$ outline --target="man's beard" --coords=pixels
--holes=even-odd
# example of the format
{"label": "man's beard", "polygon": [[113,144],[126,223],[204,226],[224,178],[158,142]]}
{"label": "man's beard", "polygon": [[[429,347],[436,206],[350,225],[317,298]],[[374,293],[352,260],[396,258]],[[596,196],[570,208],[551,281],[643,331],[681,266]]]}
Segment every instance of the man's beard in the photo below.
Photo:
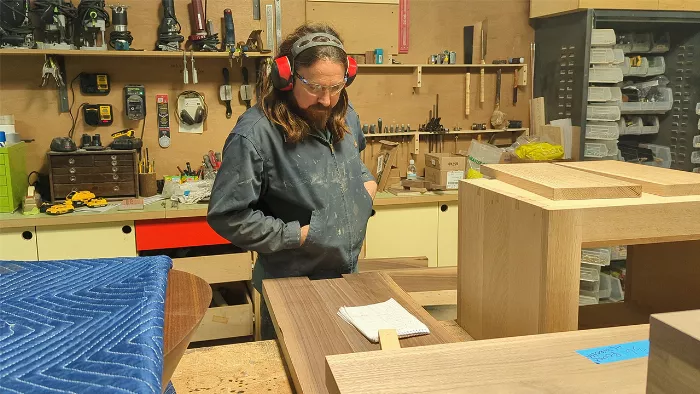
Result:
{"label": "man's beard", "polygon": [[325,130],[329,119],[332,113],[333,107],[327,107],[319,103],[313,105],[305,109],[301,109],[294,99],[294,108],[296,113],[303,118],[308,122],[310,126],[314,127],[321,130]]}

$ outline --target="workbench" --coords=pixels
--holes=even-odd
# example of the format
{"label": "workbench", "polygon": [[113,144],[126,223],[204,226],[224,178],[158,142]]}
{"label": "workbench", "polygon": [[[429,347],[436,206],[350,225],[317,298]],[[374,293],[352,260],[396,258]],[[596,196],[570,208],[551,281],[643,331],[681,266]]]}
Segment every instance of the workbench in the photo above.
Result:
{"label": "workbench", "polygon": [[[483,339],[576,330],[579,326],[579,285],[582,247],[628,245],[625,303],[601,305],[601,326],[648,322],[649,314],[700,308],[700,260],[700,175],[634,164],[615,162],[582,162],[563,165],[519,164],[486,166],[485,172],[494,175],[496,179],[465,180],[460,183],[458,294],[458,323],[476,339]],[[616,191],[626,196],[616,199]]]}

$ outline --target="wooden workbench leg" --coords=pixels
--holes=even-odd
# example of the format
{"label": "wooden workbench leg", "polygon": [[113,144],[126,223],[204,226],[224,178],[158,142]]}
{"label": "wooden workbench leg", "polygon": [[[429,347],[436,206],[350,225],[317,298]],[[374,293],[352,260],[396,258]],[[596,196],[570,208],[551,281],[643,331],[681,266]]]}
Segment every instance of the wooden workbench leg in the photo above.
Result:
{"label": "wooden workbench leg", "polygon": [[625,303],[631,303],[650,313],[658,313],[678,311],[700,309],[700,241],[687,241],[667,243],[639,245],[632,245],[628,247],[627,268],[625,283]]}
{"label": "wooden workbench leg", "polygon": [[458,324],[476,339],[482,339],[576,330],[578,321],[578,298],[580,274],[581,234],[581,212],[574,210],[550,211],[463,182],[460,187],[458,262]]}

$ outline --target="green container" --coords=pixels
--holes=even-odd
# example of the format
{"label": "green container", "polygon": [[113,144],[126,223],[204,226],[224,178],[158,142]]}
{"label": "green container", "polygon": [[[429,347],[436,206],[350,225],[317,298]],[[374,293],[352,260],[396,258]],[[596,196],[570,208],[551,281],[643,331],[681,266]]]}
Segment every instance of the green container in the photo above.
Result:
{"label": "green container", "polygon": [[0,148],[0,213],[10,213],[15,211],[21,204],[27,192],[28,182],[26,168],[26,144],[21,142],[7,147]]}

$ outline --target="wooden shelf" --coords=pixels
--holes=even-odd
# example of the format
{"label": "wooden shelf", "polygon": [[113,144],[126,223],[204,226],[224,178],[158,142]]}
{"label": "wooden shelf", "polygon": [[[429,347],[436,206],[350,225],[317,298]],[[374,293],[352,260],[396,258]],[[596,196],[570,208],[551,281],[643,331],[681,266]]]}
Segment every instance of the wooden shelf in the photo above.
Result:
{"label": "wooden shelf", "polygon": [[384,137],[412,136],[421,135],[452,135],[475,134],[488,134],[510,132],[526,132],[530,130],[527,128],[519,128],[517,129],[499,129],[477,130],[473,130],[451,131],[444,133],[421,132],[419,131],[392,133],[364,134],[365,138]]}
{"label": "wooden shelf", "polygon": [[455,68],[459,69],[480,68],[521,68],[527,65],[525,64],[358,64],[358,67],[363,68],[415,68],[419,67],[424,68]]}
{"label": "wooden shelf", "polygon": [[[83,56],[112,57],[138,57],[161,58],[182,58],[182,51],[173,52],[161,51],[122,51],[110,50],[106,51],[90,50],[65,50],[51,49],[47,50],[43,49],[0,49],[0,56],[27,56],[38,55]],[[229,52],[194,52],[195,58],[214,58],[229,59]],[[271,54],[249,53],[243,57],[252,58],[260,58],[271,57]]]}

